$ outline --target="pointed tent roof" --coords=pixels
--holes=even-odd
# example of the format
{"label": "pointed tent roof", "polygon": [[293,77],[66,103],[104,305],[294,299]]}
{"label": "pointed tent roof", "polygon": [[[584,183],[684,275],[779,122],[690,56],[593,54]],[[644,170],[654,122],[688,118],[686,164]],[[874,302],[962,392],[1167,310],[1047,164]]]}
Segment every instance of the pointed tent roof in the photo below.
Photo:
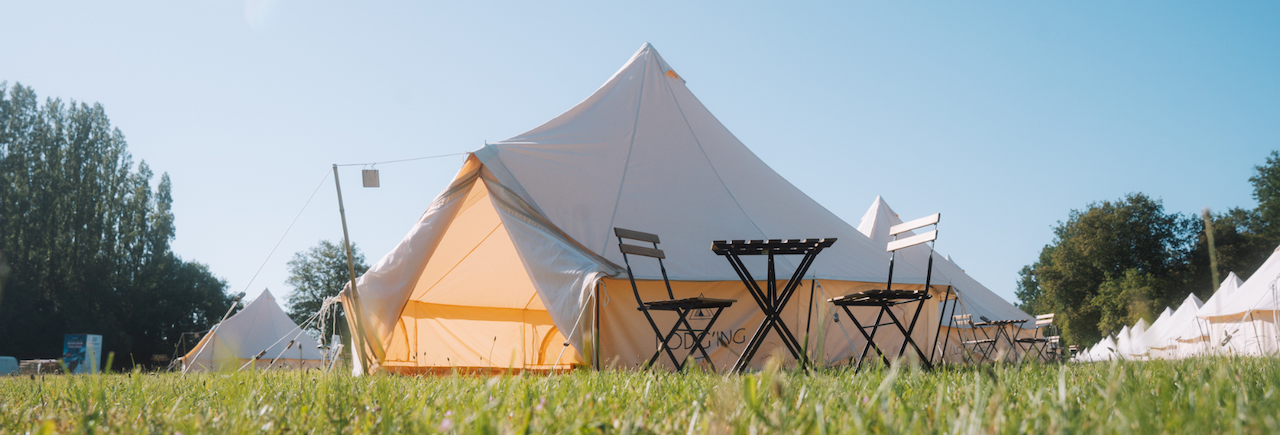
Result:
{"label": "pointed tent roof", "polygon": [[1122,355],[1126,357],[1129,355],[1131,347],[1132,347],[1131,330],[1130,326],[1124,326],[1116,336],[1114,351],[1117,355]]}
{"label": "pointed tent roof", "polygon": [[1140,318],[1130,329],[1127,336],[1128,340],[1127,346],[1123,350],[1127,356],[1140,355],[1146,353],[1146,348],[1141,341],[1142,337],[1149,325],[1145,318]]}
{"label": "pointed tent roof", "polygon": [[1156,319],[1137,340],[1141,348],[1137,349],[1140,353],[1146,353],[1148,348],[1157,347],[1160,338],[1168,327],[1168,323],[1173,313],[1173,309],[1167,306]]}
{"label": "pointed tent roof", "polygon": [[[1028,323],[1024,327],[1034,325],[1034,318],[1000,297],[970,276],[950,257],[934,252],[934,277],[943,277],[954,286],[962,304],[962,308],[956,308],[957,312],[972,314],[975,320],[984,317],[993,320],[1006,320],[1027,319]],[[889,228],[904,222],[882,197],[878,195],[860,221],[858,230],[878,246],[883,247],[893,240]],[[899,261],[904,261],[914,265],[921,270],[926,269],[928,256],[930,251],[927,246],[920,245],[899,251]],[[914,234],[907,231],[904,236]]]}
{"label": "pointed tent roof", "polygon": [[1154,348],[1163,348],[1173,345],[1174,341],[1184,338],[1189,339],[1201,336],[1201,329],[1195,316],[1195,314],[1204,303],[1192,292],[1187,297],[1164,324],[1163,331],[1157,330],[1153,327],[1149,334],[1157,333],[1160,335],[1153,335],[1154,339],[1148,344]]}
{"label": "pointed tent roof", "polygon": [[[739,279],[727,262],[709,252],[711,240],[838,237],[839,241],[817,258],[809,272],[819,278],[866,282],[883,282],[887,275],[887,253],[845,222],[799,190],[757,157],[709,112],[651,44],[645,44],[596,92],[571,109],[531,131],[487,146],[474,153],[497,180],[585,249],[616,264],[624,263],[611,229],[618,227],[658,234],[670,261],[666,266],[672,280],[730,281]],[[911,266],[895,269],[895,282],[924,283],[924,273]],[[790,274],[799,258],[779,257],[779,275]],[[660,277],[656,266],[641,265],[635,272],[641,278]]]}
{"label": "pointed tent roof", "polygon": [[1244,282],[1233,272],[1229,272],[1228,276],[1220,284],[1218,290],[1205,301],[1197,313],[1197,317],[1204,317],[1216,315],[1224,309],[1226,303],[1236,291]]}
{"label": "pointed tent roof", "polygon": [[1197,316],[1214,322],[1235,321],[1254,311],[1273,311],[1280,310],[1280,263],[1280,247],[1277,247],[1266,261],[1251,275],[1249,279],[1225,296],[1224,300],[1212,307],[1207,303]]}
{"label": "pointed tent roof", "polygon": [[[260,352],[266,351],[264,358],[270,359],[282,355],[286,359],[318,360],[323,359],[317,348],[318,343],[298,327],[280,307],[270,290],[264,290],[262,294],[234,315],[212,328],[199,345],[184,357],[190,362],[204,364],[209,368],[222,369],[215,366],[227,361],[251,359]],[[292,348],[289,341],[297,339]],[[302,351],[299,359],[299,345]],[[287,347],[288,353],[284,354]]]}
{"label": "pointed tent roof", "polygon": [[[1091,361],[1098,361],[1114,359],[1118,349],[1118,345],[1115,339],[1110,336],[1106,336],[1096,344],[1091,351]],[[1127,334],[1127,330],[1122,331]]]}

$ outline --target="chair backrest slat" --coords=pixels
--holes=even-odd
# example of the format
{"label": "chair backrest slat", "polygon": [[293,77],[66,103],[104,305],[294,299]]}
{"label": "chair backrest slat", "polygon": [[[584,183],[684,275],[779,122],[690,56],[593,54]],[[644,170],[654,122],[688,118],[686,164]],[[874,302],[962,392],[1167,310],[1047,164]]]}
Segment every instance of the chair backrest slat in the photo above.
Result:
{"label": "chair backrest slat", "polygon": [[929,242],[935,240],[937,237],[937,230],[933,230],[929,232],[916,235],[903,239],[893,241],[887,244],[886,252],[891,252],[905,248]]}
{"label": "chair backrest slat", "polygon": [[935,213],[935,214],[901,224],[892,226],[890,229],[890,235],[895,236],[899,234],[926,226],[937,224],[940,219],[940,213]]}
{"label": "chair backrest slat", "polygon": [[1053,324],[1054,313],[1045,314],[1037,315],[1036,318],[1035,326],[1039,327]]}
{"label": "chair backrest slat", "polygon": [[625,254],[637,255],[654,258],[663,259],[665,258],[665,254],[662,250],[626,244],[620,244],[619,247],[621,252]]}
{"label": "chair backrest slat", "polygon": [[614,228],[617,237],[654,243],[660,243],[659,236],[654,234],[620,228]]}

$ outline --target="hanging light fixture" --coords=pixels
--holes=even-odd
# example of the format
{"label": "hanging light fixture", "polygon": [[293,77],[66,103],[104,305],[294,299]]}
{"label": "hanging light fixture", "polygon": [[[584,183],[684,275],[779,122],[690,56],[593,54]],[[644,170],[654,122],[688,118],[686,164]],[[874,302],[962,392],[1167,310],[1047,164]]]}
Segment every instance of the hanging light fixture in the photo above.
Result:
{"label": "hanging light fixture", "polygon": [[375,166],[362,170],[362,177],[363,187],[368,188],[375,188],[380,187],[379,173]]}

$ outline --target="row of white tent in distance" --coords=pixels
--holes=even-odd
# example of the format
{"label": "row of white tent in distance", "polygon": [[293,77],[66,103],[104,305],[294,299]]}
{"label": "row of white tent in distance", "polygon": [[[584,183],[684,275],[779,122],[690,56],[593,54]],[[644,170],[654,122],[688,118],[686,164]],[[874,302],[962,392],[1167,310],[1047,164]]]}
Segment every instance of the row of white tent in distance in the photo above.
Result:
{"label": "row of white tent in distance", "polygon": [[1176,359],[1199,355],[1264,355],[1280,353],[1280,307],[1277,303],[1277,288],[1280,281],[1280,246],[1247,281],[1243,281],[1233,272],[1229,273],[1212,296],[1203,302],[1192,293],[1175,309],[1167,308],[1150,325],[1143,318],[1131,326],[1127,326],[1113,337],[1109,336],[1076,356],[1078,361],[1097,361],[1119,359]]}

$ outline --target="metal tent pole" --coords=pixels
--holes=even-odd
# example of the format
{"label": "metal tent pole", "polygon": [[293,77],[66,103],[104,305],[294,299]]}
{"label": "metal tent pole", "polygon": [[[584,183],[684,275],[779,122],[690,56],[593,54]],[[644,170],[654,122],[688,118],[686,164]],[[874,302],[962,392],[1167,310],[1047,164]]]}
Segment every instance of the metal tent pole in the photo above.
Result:
{"label": "metal tent pole", "polygon": [[[361,303],[357,288],[353,256],[343,202],[337,164],[332,165],[343,232],[345,253],[347,258],[352,300],[358,315],[363,316],[365,312]],[[375,340],[369,340],[365,330],[365,324],[360,318],[348,313],[355,322],[358,329],[356,333],[362,343],[369,348],[374,357],[380,361],[383,357],[380,343]],[[367,362],[361,359],[361,364],[367,366]]]}

